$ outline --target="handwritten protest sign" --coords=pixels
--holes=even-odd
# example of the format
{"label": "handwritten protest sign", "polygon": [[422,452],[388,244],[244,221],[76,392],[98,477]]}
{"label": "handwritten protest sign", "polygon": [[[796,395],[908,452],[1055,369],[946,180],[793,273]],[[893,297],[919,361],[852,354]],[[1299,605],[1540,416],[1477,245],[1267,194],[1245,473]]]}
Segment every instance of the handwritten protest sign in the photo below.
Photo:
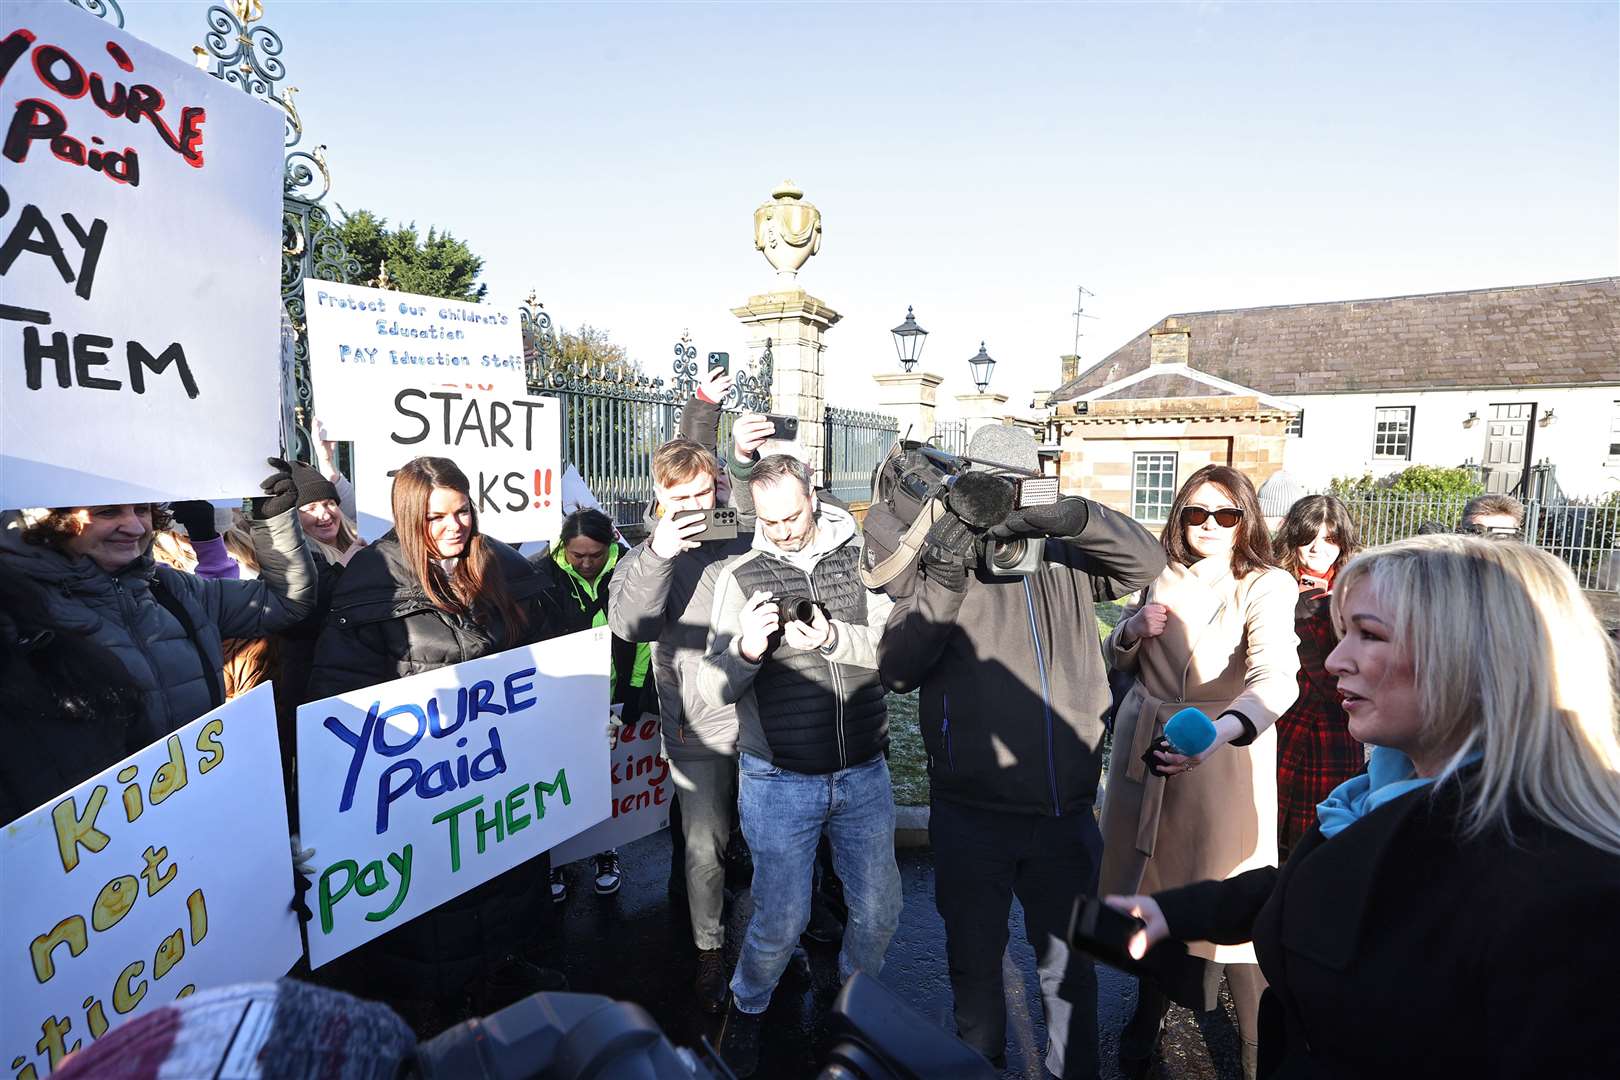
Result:
{"label": "handwritten protest sign", "polygon": [[318,967],[594,825],[610,815],[607,735],[609,640],[606,628],[597,628],[326,699],[299,708],[297,723],[301,838],[319,852],[308,937],[311,966]]}
{"label": "handwritten protest sign", "polygon": [[[171,498],[221,498],[254,493],[278,444],[280,274],[284,113],[66,3],[11,0],[0,7],[0,124],[4,124],[4,171],[0,175],[0,507],[85,505]],[[174,453],[174,433],[207,453]]]}
{"label": "handwritten protest sign", "polygon": [[552,852],[552,865],[561,865],[630,843],[668,826],[674,789],[667,760],[661,758],[658,715],[648,715],[633,723],[628,721],[616,731],[611,757],[611,817],[556,847]]}
{"label": "handwritten protest sign", "polygon": [[560,528],[562,505],[559,407],[556,399],[529,395],[492,395],[474,386],[400,389],[391,398],[373,402],[374,410],[362,423],[361,434],[355,439],[356,493],[362,535],[377,536],[389,529],[392,518],[392,472],[417,456],[449,457],[467,474],[481,531],[510,543],[555,539]]}
{"label": "handwritten protest sign", "polygon": [[301,953],[297,918],[290,910],[292,873],[272,688],[264,684],[119,763],[12,824],[0,835],[0,1001],[0,1054],[23,1079],[46,1074],[68,1052],[99,1037],[113,1026],[201,988],[280,977]]}
{"label": "handwritten protest sign", "polygon": [[311,373],[319,418],[331,439],[353,441],[371,432],[371,414],[405,387],[423,389],[472,384],[482,393],[521,398],[527,391],[519,315],[515,309],[329,282],[309,282],[306,287],[306,310]]}

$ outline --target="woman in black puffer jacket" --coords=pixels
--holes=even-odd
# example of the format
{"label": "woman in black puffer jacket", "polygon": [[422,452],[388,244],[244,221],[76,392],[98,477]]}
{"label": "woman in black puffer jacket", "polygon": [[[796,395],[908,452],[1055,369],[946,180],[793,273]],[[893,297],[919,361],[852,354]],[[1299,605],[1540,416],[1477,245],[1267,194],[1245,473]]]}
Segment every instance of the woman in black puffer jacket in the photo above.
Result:
{"label": "woman in black puffer jacket", "polygon": [[[354,556],[335,588],[327,622],[317,642],[307,696],[313,700],[463,662],[555,636],[560,630],[546,583],[516,550],[479,532],[466,475],[449,459],[425,457],[411,461],[396,473],[393,491],[395,529]],[[424,914],[315,972],[316,980],[392,1004],[424,1037],[469,1014],[486,1013],[535,990],[562,988],[561,977],[526,960],[550,934],[549,860],[544,854]]]}
{"label": "woman in black puffer jacket", "polygon": [[141,691],[111,652],[78,633],[52,628],[45,617],[50,599],[41,584],[0,564],[0,736],[12,751],[0,756],[0,825],[7,824],[50,801],[141,748]]}

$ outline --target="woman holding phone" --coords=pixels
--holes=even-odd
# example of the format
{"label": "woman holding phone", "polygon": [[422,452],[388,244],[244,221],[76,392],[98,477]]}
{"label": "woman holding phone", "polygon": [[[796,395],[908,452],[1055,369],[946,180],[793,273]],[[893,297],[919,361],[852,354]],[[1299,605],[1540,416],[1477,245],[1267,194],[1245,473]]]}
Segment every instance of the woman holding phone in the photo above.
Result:
{"label": "woman holding phone", "polygon": [[1342,637],[1325,664],[1344,694],[1351,734],[1373,747],[1368,771],[1336,788],[1284,867],[1259,867],[1233,878],[1106,900],[1147,924],[1129,946],[1138,959],[1160,940],[1252,942],[1269,983],[1260,1012],[1260,1076],[1620,1077],[1620,1044],[1614,1037],[1614,994],[1605,989],[1620,948],[1620,744],[1616,743],[1615,654],[1567,564],[1527,545],[1452,535],[1421,536],[1367,552],[1339,572],[1331,608]]}
{"label": "woman holding phone", "polygon": [[[1140,893],[1211,878],[1221,879],[1276,862],[1276,737],[1271,725],[1297,698],[1296,582],[1272,563],[1270,543],[1253,485],[1240,471],[1212,464],[1196,471],[1175,495],[1162,537],[1169,565],[1103,645],[1112,667],[1135,673],[1135,680],[1118,707],[1101,821],[1105,847],[1100,878],[1102,892]],[[1258,1036],[1256,1018],[1262,985],[1251,946],[1203,944],[1188,951],[1204,963],[1200,1005],[1214,1008],[1223,967],[1237,1005],[1246,1075],[1253,1075]],[[1148,1073],[1169,999],[1152,980],[1142,980],[1135,1012],[1121,1037],[1121,1067],[1129,1077]],[[1214,720],[1215,741],[1193,757],[1176,753],[1161,737],[1169,717],[1190,705]]]}

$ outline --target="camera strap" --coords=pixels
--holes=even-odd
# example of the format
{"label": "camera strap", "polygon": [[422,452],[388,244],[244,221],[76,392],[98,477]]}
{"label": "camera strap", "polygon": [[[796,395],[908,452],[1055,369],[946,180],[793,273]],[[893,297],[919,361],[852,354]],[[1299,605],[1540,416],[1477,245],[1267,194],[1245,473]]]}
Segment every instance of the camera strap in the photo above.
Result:
{"label": "camera strap", "polygon": [[[927,540],[928,533],[938,519],[948,513],[939,499],[931,499],[923,505],[915,519],[901,537],[895,550],[880,560],[862,560],[860,575],[864,585],[870,589],[880,589],[918,562]],[[869,546],[867,553],[873,552]]]}

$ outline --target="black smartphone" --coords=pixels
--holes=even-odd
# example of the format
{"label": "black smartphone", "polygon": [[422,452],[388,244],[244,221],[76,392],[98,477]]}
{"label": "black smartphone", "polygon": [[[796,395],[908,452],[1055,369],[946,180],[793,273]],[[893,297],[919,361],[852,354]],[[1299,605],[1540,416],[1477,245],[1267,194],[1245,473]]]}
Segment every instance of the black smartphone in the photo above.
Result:
{"label": "black smartphone", "polygon": [[730,372],[730,358],[728,352],[709,352],[707,359],[707,369],[712,370],[718,368],[728,373]]}
{"label": "black smartphone", "polygon": [[676,511],[681,523],[691,519],[691,515],[702,515],[705,521],[704,529],[689,535],[688,539],[702,541],[735,539],[738,535],[738,517],[736,509],[731,507],[717,507],[707,510]]}
{"label": "black smartphone", "polygon": [[1095,897],[1083,897],[1077,900],[1073,909],[1067,938],[1070,945],[1116,966],[1120,966],[1132,962],[1127,947],[1131,937],[1146,926],[1142,920],[1115,910]]}
{"label": "black smartphone", "polygon": [[773,432],[771,438],[781,440],[796,441],[798,436],[800,422],[798,417],[775,414],[766,414],[766,419],[770,420],[773,426]]}

